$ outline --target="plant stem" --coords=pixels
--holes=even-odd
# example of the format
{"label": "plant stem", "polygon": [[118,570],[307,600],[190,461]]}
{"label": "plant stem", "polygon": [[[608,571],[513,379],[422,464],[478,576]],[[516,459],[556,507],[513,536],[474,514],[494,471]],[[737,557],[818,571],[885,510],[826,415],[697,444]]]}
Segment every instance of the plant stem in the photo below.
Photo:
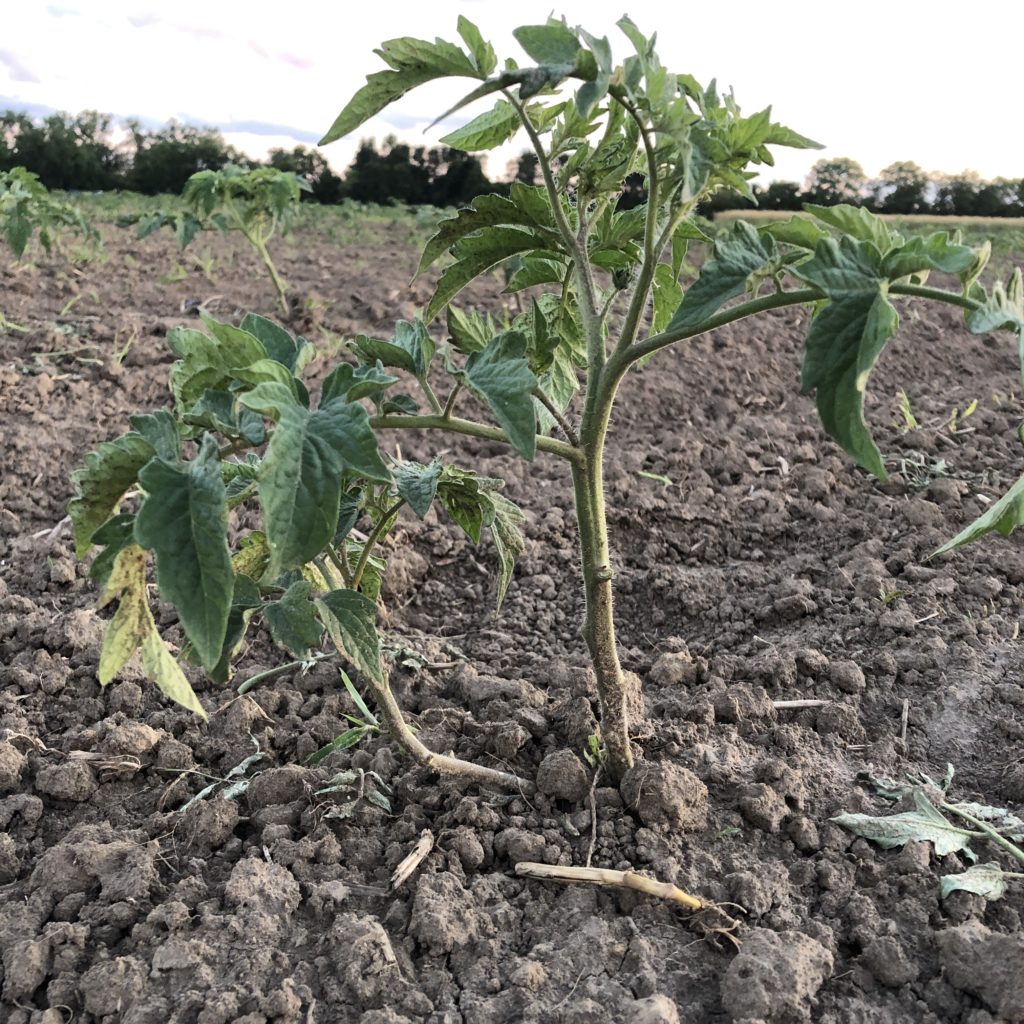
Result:
{"label": "plant stem", "polygon": [[338,571],[345,586],[354,589],[356,588],[353,584],[351,572],[345,561],[340,557],[332,544],[328,544],[325,549],[328,558],[332,564]]}
{"label": "plant stem", "polygon": [[[370,425],[375,429],[439,429],[504,443],[511,444],[507,434],[503,430],[456,417],[440,415],[425,416],[383,415],[370,417]],[[582,456],[579,450],[560,440],[537,435],[536,446],[538,450],[559,456],[571,462],[578,462]]]}
{"label": "plant stem", "polygon": [[393,738],[410,753],[416,762],[440,774],[452,776],[503,789],[530,794],[534,789],[532,784],[512,774],[472,763],[453,756],[434,753],[421,742],[405,721],[400,708],[389,685],[366,676],[382,716]]}
{"label": "plant stem", "polygon": [[436,395],[425,376],[416,378],[427,398],[432,410],[435,414],[442,415],[442,407]]}
{"label": "plant stem", "polygon": [[956,804],[941,801],[939,807],[960,817],[980,831],[991,841],[1000,847],[1020,863],[1024,865],[1024,850],[1002,835],[988,823],[959,808]]}
{"label": "plant stem", "polygon": [[394,505],[383,513],[381,517],[374,526],[365,543],[352,573],[351,589],[358,590],[373,548],[379,539],[389,526],[390,522],[405,503],[405,499],[399,499]]}
{"label": "plant stem", "polygon": [[270,275],[278,295],[278,302],[282,312],[287,317],[289,310],[287,299],[287,289],[285,283],[280,277],[270,257],[263,239],[254,240],[250,239]]}
{"label": "plant stem", "polygon": [[463,387],[463,381],[457,380],[450,393],[445,404],[442,414],[446,419],[450,419],[453,411],[456,400]]}
{"label": "plant stem", "polygon": [[[309,663],[309,661],[296,660],[258,673],[250,677],[237,687],[236,691],[237,695],[244,695],[259,683]],[[334,652],[316,654],[310,661],[316,663],[336,656]]]}
{"label": "plant stem", "polygon": [[579,438],[575,430],[544,392],[538,387],[533,392],[534,397],[538,399],[551,416],[562,431],[569,443],[575,447],[579,447]]}

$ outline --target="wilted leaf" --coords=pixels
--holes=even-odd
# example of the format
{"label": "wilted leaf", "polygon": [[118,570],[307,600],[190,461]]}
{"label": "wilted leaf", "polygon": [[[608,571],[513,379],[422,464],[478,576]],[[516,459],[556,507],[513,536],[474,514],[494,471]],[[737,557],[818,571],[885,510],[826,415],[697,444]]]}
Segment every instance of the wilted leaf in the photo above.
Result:
{"label": "wilted leaf", "polygon": [[273,639],[298,659],[306,660],[319,645],[323,634],[323,627],[316,617],[316,611],[309,599],[312,588],[308,580],[302,579],[292,584],[276,602],[267,603],[262,610]]}
{"label": "wilted leaf", "polygon": [[996,900],[1005,895],[1007,878],[1022,877],[1019,873],[1007,873],[996,863],[989,862],[972,866],[962,873],[945,875],[940,878],[940,898],[945,900],[953,891],[965,891],[979,895],[990,901]]}
{"label": "wilted leaf", "polygon": [[321,618],[335,644],[357,669],[380,685],[386,684],[380,654],[380,640],[376,628],[377,607],[372,600],[353,590],[342,589],[333,591],[316,600],[316,604],[321,613]]}
{"label": "wilted leaf", "polygon": [[953,825],[919,791],[914,794],[916,810],[883,817],[845,813],[830,819],[858,835],[868,839],[887,849],[900,847],[911,841],[925,841],[933,844],[937,856],[968,850],[971,840],[978,835],[969,830]]}

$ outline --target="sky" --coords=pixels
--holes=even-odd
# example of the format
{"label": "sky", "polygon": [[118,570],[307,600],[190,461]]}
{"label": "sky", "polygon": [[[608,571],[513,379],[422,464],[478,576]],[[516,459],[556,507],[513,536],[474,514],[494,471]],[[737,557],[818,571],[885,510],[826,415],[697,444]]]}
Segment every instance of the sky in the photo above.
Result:
{"label": "sky", "polygon": [[[177,0],[173,3],[138,0],[28,0],[5,9],[0,40],[0,106],[37,113],[93,109],[159,126],[170,119],[220,128],[229,142],[257,158],[274,146],[314,145],[368,74],[385,66],[372,51],[381,41],[400,35],[455,38],[459,13],[476,22],[499,53],[529,63],[510,34],[517,25],[542,23],[553,10],[547,2],[475,0],[267,3],[256,0]],[[983,178],[1024,176],[1024,156],[1019,77],[1024,5],[1020,0],[977,0],[969,5],[866,0],[850,6],[823,2],[730,0],[728,4],[671,3],[630,0],[629,16],[646,33],[658,31],[658,50],[666,66],[733,90],[747,115],[772,104],[774,119],[826,145],[823,151],[800,152],[776,148],[776,164],[761,179],[803,181],[813,162],[823,157],[853,157],[871,176],[895,160],[913,160],[929,172],[976,170]],[[440,136],[489,106],[488,100],[423,133],[432,120],[472,85],[461,81],[424,85],[366,124],[355,136],[328,146],[323,153],[339,172],[347,166],[361,138],[394,134],[415,145],[435,145]],[[624,12],[625,0],[565,0],[553,13],[610,39],[617,58],[632,52],[614,24]],[[518,140],[489,157],[488,174],[499,178],[526,141]]]}

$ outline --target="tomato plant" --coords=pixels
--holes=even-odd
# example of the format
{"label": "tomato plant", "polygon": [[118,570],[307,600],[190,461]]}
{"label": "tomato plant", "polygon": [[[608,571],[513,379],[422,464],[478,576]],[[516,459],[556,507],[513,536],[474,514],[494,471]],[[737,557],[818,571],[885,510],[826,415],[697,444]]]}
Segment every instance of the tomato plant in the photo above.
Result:
{"label": "tomato plant", "polygon": [[[108,683],[138,647],[147,670],[172,697],[201,712],[201,705],[157,633],[146,602],[147,563],[154,555],[160,596],[175,607],[188,640],[187,657],[223,681],[248,625],[259,615],[282,648],[306,658],[328,637],[368,685],[388,731],[422,764],[500,786],[523,786],[516,776],[430,752],[409,727],[389,687],[376,626],[376,600],[384,565],[375,548],[405,506],[421,518],[435,501],[475,541],[489,531],[499,563],[499,605],[522,543],[520,514],[495,481],[437,460],[425,464],[384,460],[376,442],[379,432],[422,428],[501,442],[527,461],[541,455],[562,461],[573,485],[585,607],[583,629],[600,697],[602,762],[615,782],[630,774],[637,752],[628,730],[626,681],[620,666],[613,615],[614,580],[603,485],[605,446],[616,397],[625,375],[665,349],[744,318],[795,305],[810,309],[800,387],[814,394],[824,429],[867,471],[884,479],[886,467],[863,414],[871,369],[900,325],[896,302],[909,297],[958,305],[972,331],[1024,327],[1020,274],[988,294],[977,281],[989,253],[944,232],[907,239],[861,208],[808,206],[808,215],[756,228],[741,222],[715,244],[688,288],[680,280],[688,244],[708,241],[693,213],[700,201],[723,186],[749,194],[754,165],[771,163],[771,145],[813,147],[817,144],[772,120],[770,107],[745,116],[733,98],[663,66],[650,39],[625,18],[618,24],[634,52],[616,64],[608,41],[556,20],[513,33],[532,63],[502,62],[469,20],[459,18],[460,43],[395,38],[377,51],[386,63],[346,105],[323,141],[341,138],[418,85],[444,77],[466,77],[477,84],[447,115],[480,98],[494,96],[495,105],[446,137],[445,144],[474,151],[494,148],[525,128],[540,166],[542,185],[514,184],[508,196],[486,195],[442,222],[422,253],[420,272],[449,256],[420,320],[398,323],[391,339],[358,336],[350,346],[356,361],[338,363],[315,403],[301,377],[310,347],[267,320],[249,314],[238,327],[205,318],[205,330],[172,331],[174,410],[134,418],[132,431],[88,456],[71,509],[79,555],[101,546],[91,571],[103,587],[102,602],[120,599],[103,646],[99,680]],[[466,284],[515,258],[508,289],[531,289],[528,308],[508,323],[458,305]],[[647,203],[628,211],[617,208],[626,178],[644,175]],[[238,508],[257,505],[263,523],[239,537],[228,528]],[[469,392],[484,403],[494,423],[460,416],[460,398]],[[415,380],[429,409],[419,411],[393,370]],[[934,270],[959,278],[959,289],[930,288],[924,280]],[[142,502],[120,511],[125,494],[138,488]],[[443,315],[445,341],[430,331]]]}
{"label": "tomato plant", "polygon": [[68,229],[79,234],[89,243],[98,243],[98,234],[76,205],[51,194],[35,174],[21,167],[16,167],[9,171],[0,171],[0,232],[17,260],[21,259],[33,233],[37,233],[40,242],[47,253],[60,248],[62,233]]}
{"label": "tomato plant", "polygon": [[188,179],[182,192],[183,210],[161,210],[129,219],[126,223],[137,223],[140,240],[165,226],[174,230],[180,249],[185,249],[200,231],[207,230],[236,231],[242,235],[261,260],[275,288],[281,313],[288,315],[287,287],[272,260],[267,247],[276,232],[284,233],[291,227],[297,214],[302,191],[311,191],[310,184],[298,175],[273,168],[245,169],[230,164],[221,170],[199,171]]}

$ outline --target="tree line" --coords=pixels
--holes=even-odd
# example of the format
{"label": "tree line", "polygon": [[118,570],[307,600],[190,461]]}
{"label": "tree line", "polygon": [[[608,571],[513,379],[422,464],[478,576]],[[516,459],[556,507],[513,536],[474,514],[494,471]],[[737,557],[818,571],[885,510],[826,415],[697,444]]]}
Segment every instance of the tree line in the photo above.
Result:
{"label": "tree line", "polygon": [[[56,113],[40,119],[8,109],[0,117],[0,171],[22,166],[35,173],[47,188],[84,191],[127,190],[148,194],[180,193],[186,180],[199,170],[218,170],[230,163],[248,167],[266,165],[298,174],[310,184],[310,198],[325,204],[344,200],[446,207],[469,203],[475,196],[509,187],[507,182],[490,182],[478,157],[445,147],[416,147],[389,136],[381,145],[365,139],[343,177],[335,173],[318,150],[301,146],[271,150],[266,161],[253,161],[228,144],[217,130],[172,122],[162,129],[147,129],[133,119],[117,127],[112,116],[90,110],[76,115]],[[988,182],[970,170],[954,175],[929,174],[911,160],[893,163],[871,180],[857,161],[846,157],[818,160],[804,185],[783,180],[752,188],[758,209],[798,211],[806,201],[819,204],[852,203],[881,213],[1024,217],[1024,179],[998,178]],[[709,217],[722,210],[751,208],[756,204],[734,192],[722,190],[699,211]],[[536,157],[527,151],[506,169],[506,178],[533,184],[540,180]],[[642,177],[631,178],[620,205],[626,207],[645,200]]]}

